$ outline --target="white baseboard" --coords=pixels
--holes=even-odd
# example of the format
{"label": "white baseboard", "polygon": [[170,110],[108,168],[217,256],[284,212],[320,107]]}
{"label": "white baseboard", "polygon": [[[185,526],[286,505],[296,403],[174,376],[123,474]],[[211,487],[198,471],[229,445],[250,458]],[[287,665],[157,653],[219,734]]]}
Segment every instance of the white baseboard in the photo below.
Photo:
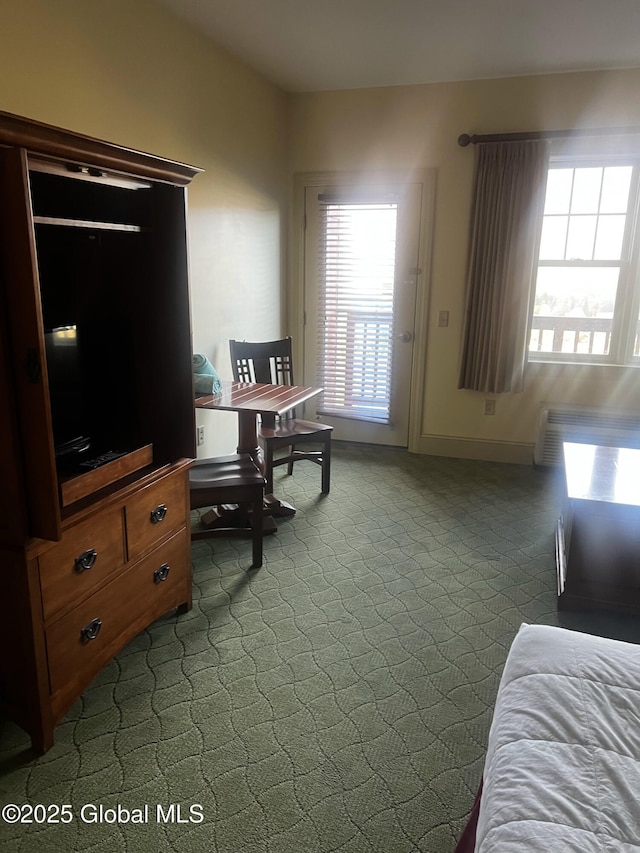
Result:
{"label": "white baseboard", "polygon": [[453,438],[431,435],[421,435],[418,440],[417,446],[410,448],[412,452],[429,455],[441,456],[518,464],[533,465],[533,458],[534,444],[501,442],[461,438]]}

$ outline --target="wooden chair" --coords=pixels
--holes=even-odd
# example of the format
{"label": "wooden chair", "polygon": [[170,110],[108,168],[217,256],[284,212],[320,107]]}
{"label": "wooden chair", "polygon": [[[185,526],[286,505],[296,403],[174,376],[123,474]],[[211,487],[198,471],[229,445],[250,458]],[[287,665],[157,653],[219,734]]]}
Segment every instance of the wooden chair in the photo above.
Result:
{"label": "wooden chair", "polygon": [[265,481],[264,477],[248,454],[236,454],[226,456],[197,460],[193,463],[189,473],[190,501],[191,510],[212,507],[201,519],[202,527],[191,532],[191,539],[196,540],[217,536],[250,536],[252,540],[253,568],[261,567],[263,560],[263,504]]}
{"label": "wooden chair", "polygon": [[[330,491],[331,441],[332,426],[298,419],[293,411],[270,422],[263,417],[259,428],[259,438],[264,451],[267,494],[273,494],[273,468],[287,463],[287,474],[292,475],[295,461],[310,460],[322,467],[321,490],[325,495]],[[230,340],[230,353],[234,380],[240,381],[288,385],[294,385],[291,338],[265,342],[251,342]],[[287,453],[283,456],[275,456],[276,451],[286,447]],[[320,450],[306,449],[311,444],[322,445]],[[302,444],[305,449],[299,449]]]}

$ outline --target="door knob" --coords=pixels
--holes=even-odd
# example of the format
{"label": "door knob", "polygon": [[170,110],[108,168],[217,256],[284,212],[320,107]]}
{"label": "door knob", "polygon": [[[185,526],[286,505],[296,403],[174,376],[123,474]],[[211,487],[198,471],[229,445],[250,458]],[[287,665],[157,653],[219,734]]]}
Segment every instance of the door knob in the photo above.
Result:
{"label": "door knob", "polygon": [[401,341],[402,342],[409,342],[412,340],[413,336],[411,332],[407,331],[400,333],[397,336],[397,340]]}

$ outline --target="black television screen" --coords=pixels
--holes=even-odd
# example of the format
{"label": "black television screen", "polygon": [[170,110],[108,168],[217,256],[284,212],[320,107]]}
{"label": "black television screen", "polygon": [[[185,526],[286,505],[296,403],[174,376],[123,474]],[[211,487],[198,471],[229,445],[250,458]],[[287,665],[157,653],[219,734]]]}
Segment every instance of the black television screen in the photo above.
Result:
{"label": "black television screen", "polygon": [[71,460],[73,456],[88,449],[90,428],[88,418],[84,357],[81,353],[82,347],[81,334],[86,332],[85,307],[87,287],[91,277],[99,242],[93,233],[76,228],[67,228],[46,224],[37,224],[36,233],[49,391],[54,443],[57,458]]}
{"label": "black television screen", "polygon": [[45,339],[50,402],[55,450],[58,457],[76,454],[86,451],[91,443],[86,433],[87,419],[87,407],[79,354],[77,326],[71,325],[52,329],[45,333]]}
{"label": "black television screen", "polygon": [[[36,229],[40,286],[54,443],[59,461],[68,448],[77,455],[76,444],[85,447],[90,442],[92,455],[139,445],[137,401],[131,367],[135,362],[136,326],[130,300],[125,292],[137,257],[135,246],[140,234],[107,230],[103,232],[89,228],[57,226],[39,222]],[[64,456],[72,464],[72,456]]]}
{"label": "black television screen", "polygon": [[79,327],[87,311],[87,303],[91,301],[91,293],[94,281],[100,274],[100,237],[94,231],[77,228],[66,228],[45,224],[37,224],[36,235],[43,322],[46,333],[65,327],[74,326]]}

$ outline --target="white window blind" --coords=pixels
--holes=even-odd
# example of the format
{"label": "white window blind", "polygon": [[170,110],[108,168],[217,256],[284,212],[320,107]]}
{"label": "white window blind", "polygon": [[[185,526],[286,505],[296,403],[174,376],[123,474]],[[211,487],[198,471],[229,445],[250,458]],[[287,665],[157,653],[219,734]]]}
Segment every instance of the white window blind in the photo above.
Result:
{"label": "white window blind", "polygon": [[319,319],[318,327],[319,383],[324,390],[318,411],[322,414],[389,424],[391,395],[397,205],[396,201],[356,202],[333,200],[327,196],[320,196]]}

